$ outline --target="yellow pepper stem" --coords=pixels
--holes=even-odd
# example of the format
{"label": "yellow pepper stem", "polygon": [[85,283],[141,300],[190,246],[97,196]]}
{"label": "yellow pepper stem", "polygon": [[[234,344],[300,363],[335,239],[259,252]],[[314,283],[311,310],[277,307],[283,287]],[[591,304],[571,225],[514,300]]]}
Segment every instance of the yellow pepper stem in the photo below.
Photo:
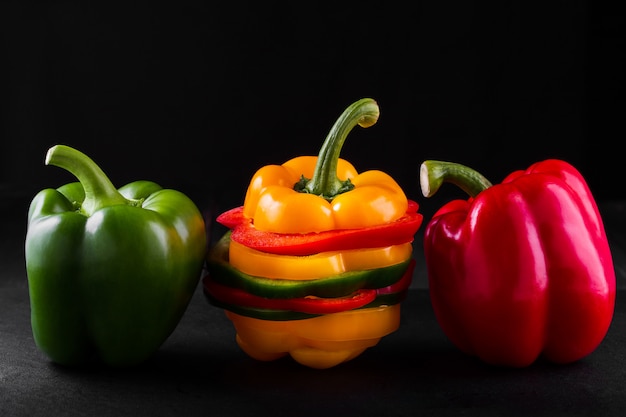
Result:
{"label": "yellow pepper stem", "polygon": [[374,125],[377,121],[380,113],[379,108],[374,99],[364,98],[350,105],[342,114],[335,123],[328,134],[321,148],[312,179],[301,178],[299,182],[295,184],[294,189],[299,192],[308,193],[320,196],[330,201],[339,194],[352,190],[354,186],[349,179],[342,181],[337,177],[337,166],[340,152],[349,132],[357,125],[366,128]]}

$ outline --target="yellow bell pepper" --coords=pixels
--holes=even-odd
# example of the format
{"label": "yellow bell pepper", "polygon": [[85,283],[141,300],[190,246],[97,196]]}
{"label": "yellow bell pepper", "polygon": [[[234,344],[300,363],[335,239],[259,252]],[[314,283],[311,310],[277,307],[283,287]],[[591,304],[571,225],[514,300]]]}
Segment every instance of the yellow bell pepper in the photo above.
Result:
{"label": "yellow bell pepper", "polygon": [[[242,210],[230,210],[217,217],[217,221],[231,229],[209,253],[208,262],[209,275],[203,280],[205,293],[212,304],[223,308],[235,327],[237,344],[252,358],[268,361],[289,355],[300,364],[319,369],[328,368],[356,357],[369,347],[376,345],[382,337],[396,330],[400,322],[400,302],[411,281],[414,262],[412,258],[412,241],[422,219],[415,202],[409,201],[398,183],[386,173],[375,169],[359,173],[351,163],[338,157],[349,130],[357,125],[369,127],[378,121],[379,109],[374,99],[362,99],[349,106],[331,129],[318,156],[299,156],[279,165],[267,165],[257,170],[249,183]],[[375,300],[365,298],[375,292]]]}

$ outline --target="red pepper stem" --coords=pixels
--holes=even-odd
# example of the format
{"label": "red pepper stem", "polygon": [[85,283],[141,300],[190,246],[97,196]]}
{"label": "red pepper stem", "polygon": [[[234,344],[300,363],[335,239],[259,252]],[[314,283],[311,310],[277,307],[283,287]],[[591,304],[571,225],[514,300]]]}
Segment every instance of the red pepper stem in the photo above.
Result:
{"label": "red pepper stem", "polygon": [[350,105],[342,114],[335,123],[328,134],[320,150],[313,176],[304,186],[297,187],[297,191],[309,193],[321,196],[329,200],[342,193],[354,188],[349,179],[342,182],[337,175],[337,169],[340,152],[349,132],[357,125],[366,128],[375,124],[379,116],[379,108],[374,99],[364,98]]}
{"label": "red pepper stem", "polygon": [[456,163],[432,160],[428,160],[423,162],[420,168],[420,183],[422,194],[426,197],[431,197],[436,193],[444,182],[447,182],[456,185],[472,197],[474,197],[484,190],[493,185],[482,175],[476,171],[466,166]]}
{"label": "red pepper stem", "polygon": [[70,172],[80,181],[85,193],[85,198],[80,207],[80,212],[87,216],[91,216],[96,211],[107,206],[118,205],[136,205],[138,202],[126,199],[114,186],[106,175],[94,161],[86,155],[76,149],[63,145],[55,145],[48,150],[45,160],[45,164],[60,167]]}

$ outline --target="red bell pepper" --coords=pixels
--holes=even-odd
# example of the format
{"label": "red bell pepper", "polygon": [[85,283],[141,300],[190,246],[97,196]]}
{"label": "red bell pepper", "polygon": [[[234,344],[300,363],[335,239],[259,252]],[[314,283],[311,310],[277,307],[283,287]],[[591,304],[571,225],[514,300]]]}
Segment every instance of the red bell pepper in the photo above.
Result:
{"label": "red bell pepper", "polygon": [[461,350],[490,364],[517,367],[526,367],[541,357],[553,363],[569,363],[582,359],[594,351],[604,339],[613,317],[615,298],[615,273],[612,258],[603,223],[595,201],[584,179],[576,168],[564,161],[551,159],[533,164],[526,171],[516,171],[507,176],[501,184],[493,185],[480,174],[462,165],[437,161],[426,161],[422,164],[420,178],[423,195],[427,197],[434,195],[444,181],[456,184],[470,195],[469,200],[451,200],[435,213],[425,229],[424,247],[431,299],[436,318],[445,334]]}

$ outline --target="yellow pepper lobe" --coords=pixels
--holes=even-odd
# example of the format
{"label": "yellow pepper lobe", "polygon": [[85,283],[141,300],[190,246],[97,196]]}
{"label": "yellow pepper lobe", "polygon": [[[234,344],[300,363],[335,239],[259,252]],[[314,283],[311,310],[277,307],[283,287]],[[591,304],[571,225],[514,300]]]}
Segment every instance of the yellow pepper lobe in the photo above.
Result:
{"label": "yellow pepper lobe", "polygon": [[278,279],[305,280],[328,277],[350,271],[375,269],[397,264],[405,261],[412,256],[412,244],[408,243],[380,248],[360,249],[324,252],[313,255],[301,256],[278,255],[254,250],[234,241],[230,241],[229,262],[233,267],[242,272],[253,276]]}
{"label": "yellow pepper lobe", "polygon": [[254,225],[258,230],[271,231],[277,233],[301,233],[304,228],[309,232],[317,232],[335,229],[335,224],[330,204],[324,199],[314,195],[300,193],[289,188],[277,186],[270,186],[265,188],[261,194],[253,217]]}
{"label": "yellow pepper lobe", "polygon": [[254,214],[257,207],[259,199],[263,190],[269,186],[276,186],[286,188],[292,188],[295,183],[298,179],[298,174],[292,170],[281,165],[266,165],[258,170],[252,178],[246,192],[246,196],[244,202],[244,216],[250,218],[254,218]]}
{"label": "yellow pepper lobe", "polygon": [[352,179],[355,189],[339,195],[332,201],[332,207],[336,229],[353,229],[374,226],[389,223],[403,216],[408,208],[408,201],[401,187],[387,174],[381,171],[374,170],[365,172]]}

